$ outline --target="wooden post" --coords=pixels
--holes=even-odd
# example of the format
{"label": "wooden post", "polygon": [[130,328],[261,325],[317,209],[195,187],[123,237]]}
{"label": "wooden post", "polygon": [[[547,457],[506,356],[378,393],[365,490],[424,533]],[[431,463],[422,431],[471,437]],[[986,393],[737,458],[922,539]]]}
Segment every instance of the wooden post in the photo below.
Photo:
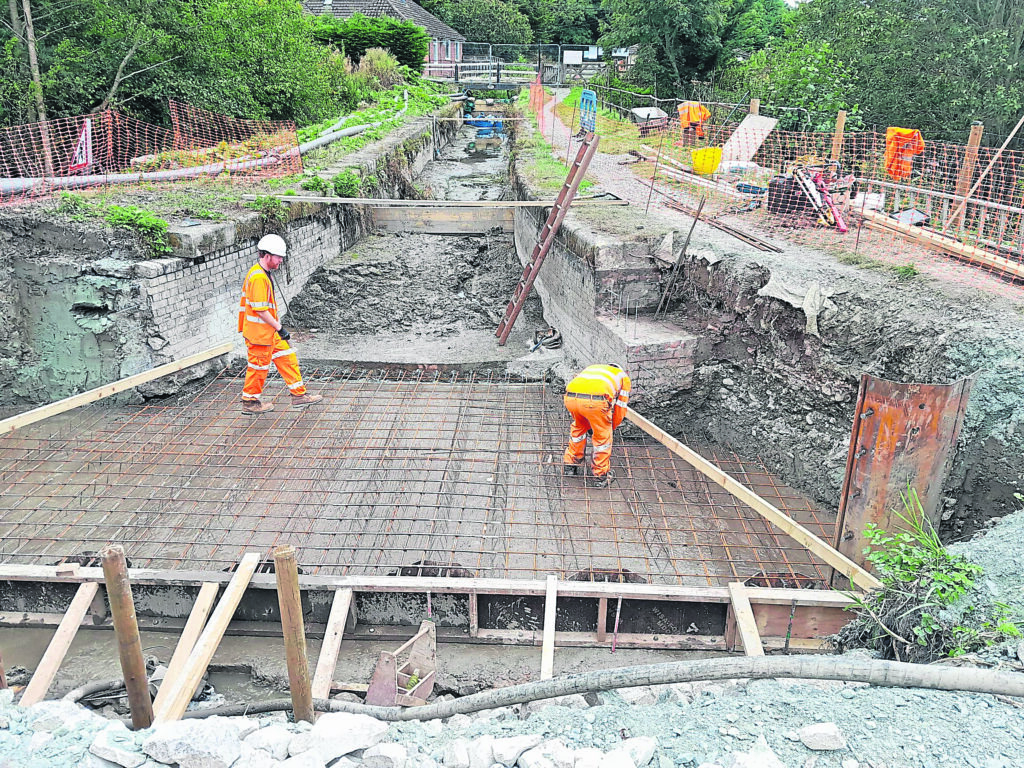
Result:
{"label": "wooden post", "polygon": [[759,115],[759,110],[760,100],[757,98],[752,98],[750,102],[749,109],[749,115]]}
{"label": "wooden post", "polygon": [[730,594],[732,613],[734,618],[736,631],[743,646],[745,654],[749,656],[764,656],[763,646],[758,631],[754,615],[743,582],[730,582],[728,586]]}
{"label": "wooden post", "polygon": [[[979,148],[983,133],[984,125],[982,121],[974,121],[972,124],[963,162],[958,173],[954,194],[958,197],[966,197],[970,188],[979,152]],[[953,226],[958,229],[963,227],[966,209],[958,215],[957,220]]]}
{"label": "wooden post", "polygon": [[840,110],[837,115],[837,119],[833,139],[830,160],[837,161],[841,158],[845,124],[847,113],[845,110]]}
{"label": "wooden post", "polygon": [[276,548],[274,556],[277,586],[294,717],[296,721],[303,720],[312,723],[315,718],[312,701],[311,683],[307,658],[305,636],[295,548],[287,545]]}
{"label": "wooden post", "polygon": [[555,644],[556,606],[557,598],[557,576],[549,575],[546,582],[546,592],[542,647],[541,680],[551,679],[553,675],[553,659]]}
{"label": "wooden post", "polygon": [[107,545],[100,552],[108,601],[110,606],[133,727],[137,730],[149,727],[153,721],[153,709],[148,687],[148,682],[131,587],[129,582],[124,550],[120,545]]}

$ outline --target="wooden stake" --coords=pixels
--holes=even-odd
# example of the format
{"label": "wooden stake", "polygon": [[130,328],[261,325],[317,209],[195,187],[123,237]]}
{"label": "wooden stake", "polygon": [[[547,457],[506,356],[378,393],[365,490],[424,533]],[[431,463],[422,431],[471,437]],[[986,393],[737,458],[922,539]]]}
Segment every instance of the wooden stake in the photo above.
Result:
{"label": "wooden stake", "polygon": [[728,583],[731,601],[731,605],[735,622],[735,626],[746,655],[751,656],[763,656],[764,652],[754,615],[747,595],[745,591],[745,585],[741,582],[732,582]]}
{"label": "wooden stake", "polygon": [[710,462],[631,409],[627,409],[627,418],[697,470],[741,501],[848,578],[857,586],[866,590],[878,588],[882,585],[874,576],[834,549],[822,539],[812,533],[755,493]]}
{"label": "wooden stake", "polygon": [[200,590],[167,668],[164,678],[153,704],[155,711],[163,706],[169,693],[174,687],[174,683],[180,675],[188,659],[203,628],[218,593],[219,585],[211,582],[205,582]]}
{"label": "wooden stake", "polygon": [[834,161],[839,161],[842,151],[845,124],[847,113],[845,110],[838,110],[837,119],[833,139],[830,159]]}
{"label": "wooden stake", "polygon": [[71,604],[68,608],[20,700],[21,706],[31,706],[44,698],[98,590],[99,582],[88,582],[80,585]]}
{"label": "wooden stake", "polygon": [[315,718],[312,701],[312,696],[304,630],[304,625],[295,548],[287,545],[278,547],[274,554],[278,596],[283,630],[290,689],[295,722],[302,720],[312,723]]}
{"label": "wooden stake", "polygon": [[553,675],[553,660],[555,640],[556,606],[558,581],[556,576],[548,575],[546,583],[546,589],[541,668],[541,680],[551,679]]}
{"label": "wooden stake", "polygon": [[250,553],[243,557],[225,590],[214,612],[191,652],[180,677],[172,682],[163,706],[157,707],[154,713],[156,723],[180,719],[211,660],[260,560],[259,553]]}
{"label": "wooden stake", "polygon": [[329,699],[334,673],[353,597],[352,589],[340,589],[335,591],[334,597],[318,659],[311,690],[312,699]]}
{"label": "wooden stake", "polygon": [[124,549],[119,545],[107,545],[100,553],[106,588],[118,646],[119,658],[124,679],[133,727],[137,730],[150,727],[153,720],[153,711],[132,592],[128,577]]}
{"label": "wooden stake", "polygon": [[[970,133],[963,163],[960,168],[956,182],[955,195],[966,199],[970,187],[978,155],[978,151],[983,133],[984,125],[981,121],[975,121],[971,127]],[[954,226],[958,229],[963,227],[966,211],[961,211],[958,220]]]}
{"label": "wooden stake", "polygon": [[752,98],[750,102],[749,109],[749,115],[759,115],[759,110],[760,100],[757,98]]}

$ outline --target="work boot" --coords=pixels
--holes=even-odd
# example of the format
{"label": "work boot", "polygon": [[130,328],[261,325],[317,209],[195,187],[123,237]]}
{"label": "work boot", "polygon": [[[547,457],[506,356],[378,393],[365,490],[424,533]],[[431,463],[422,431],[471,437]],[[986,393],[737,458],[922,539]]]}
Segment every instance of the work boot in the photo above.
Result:
{"label": "work boot", "polygon": [[592,481],[591,486],[595,488],[605,488],[614,482],[614,477],[612,472],[608,472],[607,474],[599,476],[595,476]]}
{"label": "work boot", "polygon": [[292,397],[292,406],[305,406],[317,403],[323,400],[323,396],[318,394],[313,394],[308,393],[301,395]]}
{"label": "work boot", "polygon": [[259,400],[251,400],[247,399],[242,401],[242,408],[243,412],[253,415],[257,415],[274,410],[274,405],[271,403],[264,403]]}
{"label": "work boot", "polygon": [[563,464],[563,476],[575,476],[579,474],[580,466],[575,464]]}

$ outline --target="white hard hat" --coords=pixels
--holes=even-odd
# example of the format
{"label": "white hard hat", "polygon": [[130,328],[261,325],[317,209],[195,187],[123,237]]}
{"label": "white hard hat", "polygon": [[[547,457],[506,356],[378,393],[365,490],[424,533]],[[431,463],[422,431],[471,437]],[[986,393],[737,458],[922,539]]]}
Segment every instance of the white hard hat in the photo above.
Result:
{"label": "white hard hat", "polygon": [[275,255],[285,259],[287,252],[287,247],[283,238],[276,234],[269,234],[262,237],[257,244],[257,251]]}

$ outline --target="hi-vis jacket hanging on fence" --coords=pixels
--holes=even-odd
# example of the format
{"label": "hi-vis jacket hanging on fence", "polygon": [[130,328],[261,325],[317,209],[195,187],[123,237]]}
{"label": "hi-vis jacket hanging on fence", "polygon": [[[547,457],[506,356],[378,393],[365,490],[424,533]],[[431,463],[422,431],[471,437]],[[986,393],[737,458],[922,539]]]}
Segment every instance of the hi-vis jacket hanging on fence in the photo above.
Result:
{"label": "hi-vis jacket hanging on fence", "polygon": [[568,384],[564,402],[573,418],[569,443],[564,455],[565,474],[575,474],[584,460],[587,434],[592,431],[593,450],[592,457],[592,470],[596,479],[595,486],[604,488],[611,479],[610,466],[613,430],[619,426],[625,417],[632,383],[625,371],[614,365],[591,365],[583,370]]}
{"label": "hi-vis jacket hanging on fence", "polygon": [[887,174],[896,181],[906,180],[911,176],[913,157],[923,152],[925,145],[920,130],[895,127],[888,127],[886,134],[886,146],[884,155],[885,167]]}
{"label": "hi-vis jacket hanging on fence", "polygon": [[691,101],[687,101],[680,104],[677,109],[681,128],[685,130],[695,126],[696,128],[696,134],[699,138],[704,136],[703,124],[712,116],[708,109],[698,102]]}

